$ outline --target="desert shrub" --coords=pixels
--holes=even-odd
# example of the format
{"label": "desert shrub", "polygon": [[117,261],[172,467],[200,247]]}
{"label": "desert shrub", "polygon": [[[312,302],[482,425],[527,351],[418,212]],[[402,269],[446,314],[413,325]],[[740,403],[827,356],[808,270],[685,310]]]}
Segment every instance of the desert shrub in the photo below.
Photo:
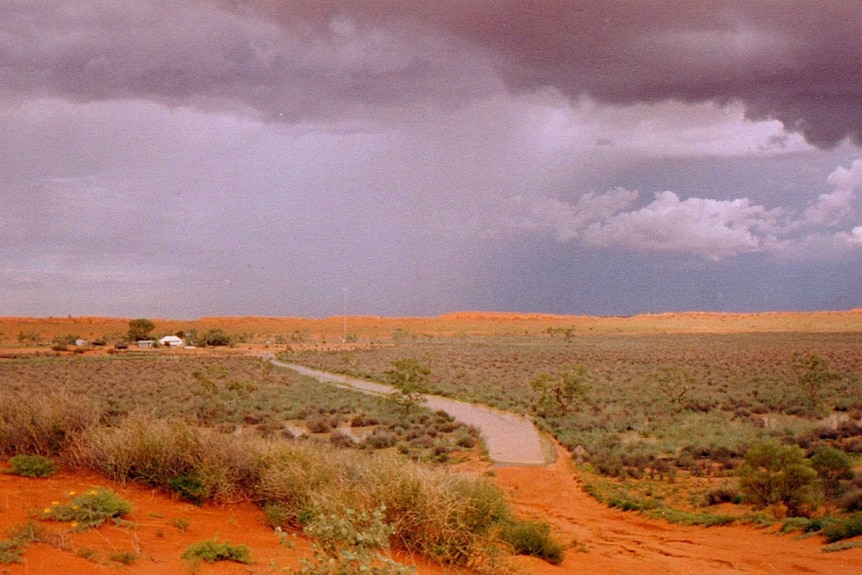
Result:
{"label": "desert shrub", "polygon": [[21,556],[23,552],[23,546],[18,542],[10,540],[2,540],[0,543],[0,564],[18,563],[22,562]]}
{"label": "desert shrub", "polygon": [[511,546],[513,551],[518,555],[528,555],[542,559],[553,565],[558,565],[563,562],[563,554],[565,547],[551,537],[551,527],[546,523],[538,523],[530,521],[515,521],[503,527],[500,538]]}
{"label": "desert shrub", "polygon": [[[184,422],[172,420],[160,420],[144,415],[136,415],[128,418],[116,427],[92,429],[75,450],[75,462],[78,466],[100,470],[112,479],[122,482],[134,480],[169,491],[180,488],[189,490],[186,494],[202,502],[210,500],[227,501],[237,496],[249,494],[257,479],[254,450],[249,448],[248,440],[234,437],[228,438],[211,430],[194,427]],[[190,477],[194,479],[194,486],[189,481]]]}
{"label": "desert shrub", "polygon": [[822,533],[828,543],[833,543],[837,541],[862,535],[862,513],[856,513],[846,518],[833,520],[828,524],[823,526]]}
{"label": "desert shrub", "polygon": [[331,418],[321,415],[315,415],[307,419],[305,423],[308,430],[312,433],[328,433],[334,426]]}
{"label": "desert shrub", "polygon": [[742,501],[742,495],[737,485],[727,482],[723,482],[707,490],[704,496],[704,501],[705,505],[710,506],[725,503],[732,503],[737,504]]}
{"label": "desert shrub", "polygon": [[199,345],[206,346],[211,346],[215,347],[220,346],[228,346],[232,344],[232,338],[219,328],[214,328],[204,332],[199,341]]}
{"label": "desert shrub", "polygon": [[813,487],[818,475],[805,457],[802,449],[795,445],[782,445],[771,441],[754,445],[745,454],[744,462],[738,471],[740,486],[746,497],[757,506],[763,507],[778,504],[786,505],[788,515],[799,515],[812,500]]}
{"label": "desert shrub", "polygon": [[393,529],[384,522],[385,507],[381,507],[369,512],[357,512],[350,508],[344,509],[341,513],[320,515],[310,522],[303,531],[317,540],[312,544],[313,558],[301,560],[301,568],[294,572],[299,575],[346,575],[364,573],[373,573],[379,575],[405,575],[416,572],[414,568],[402,565],[385,556],[382,552],[389,548],[389,538]]}
{"label": "desert shrub", "polygon": [[135,552],[131,551],[116,551],[118,552],[111,553],[108,557],[109,560],[113,562],[119,563],[123,565],[131,565],[135,563],[139,557]]}
{"label": "desert shrub", "polygon": [[828,446],[823,445],[816,448],[810,460],[812,466],[816,472],[821,492],[828,507],[846,490],[845,484],[846,480],[852,479],[854,475],[850,458],[843,452]]}
{"label": "desert shrub", "polygon": [[363,442],[364,446],[370,449],[383,449],[391,447],[395,445],[397,441],[396,437],[391,433],[385,429],[381,428],[376,428]]}
{"label": "desert shrub", "polygon": [[510,512],[500,489],[486,478],[469,478],[465,476],[434,472],[422,466],[411,466],[400,470],[391,467],[384,470],[379,494],[395,529],[393,536],[402,548],[419,553],[444,563],[467,565],[482,557],[495,529],[510,517]]}
{"label": "desert shrub", "polygon": [[191,545],[184,550],[181,556],[184,559],[190,561],[204,561],[208,563],[213,563],[221,561],[229,561],[244,564],[252,564],[252,559],[250,549],[245,545],[240,544],[234,545],[227,542],[220,542],[216,539],[196,543]]}
{"label": "desert shrub", "polygon": [[5,455],[26,454],[52,457],[64,450],[74,438],[99,421],[101,413],[94,403],[62,393],[30,394],[32,393],[0,392],[0,402],[3,406],[0,416],[0,454]]}
{"label": "desert shrub", "polygon": [[290,512],[280,505],[268,504],[263,507],[266,523],[266,524],[274,528],[279,528],[289,526],[291,518]]}
{"label": "desert shrub", "polygon": [[39,517],[48,520],[71,522],[73,529],[78,530],[84,530],[98,526],[108,519],[119,519],[131,512],[132,508],[130,503],[117,496],[112,490],[98,487],[79,494],[69,491],[69,501],[65,504],[55,504],[43,510]]}
{"label": "desert shrub", "polygon": [[472,449],[476,444],[475,434],[471,433],[467,428],[462,427],[455,430],[453,437],[453,441],[456,447],[466,449]]}
{"label": "desert shrub", "polygon": [[329,437],[329,443],[337,448],[346,449],[351,449],[356,447],[356,444],[352,438],[340,430],[334,430]]}
{"label": "desert shrub", "polygon": [[178,495],[182,499],[190,502],[196,505],[200,505],[203,500],[204,490],[204,486],[199,477],[193,472],[172,478],[168,480],[168,485],[172,491]]}
{"label": "desert shrub", "polygon": [[363,414],[357,414],[351,419],[350,424],[351,427],[365,427],[379,424],[378,418],[370,416]]}
{"label": "desert shrub", "polygon": [[847,512],[857,512],[862,511],[862,489],[853,489],[844,494],[840,501],[840,507]]}
{"label": "desert shrub", "polygon": [[35,478],[40,478],[50,476],[56,472],[56,466],[51,459],[38,455],[27,455],[21,454],[13,457],[8,461],[11,466],[9,473],[26,477]]}
{"label": "desert shrub", "polygon": [[255,489],[256,497],[268,506],[278,507],[283,514],[280,520],[283,525],[301,526],[317,513],[328,511],[335,497],[334,492],[338,490],[341,483],[340,474],[345,468],[352,467],[347,458],[348,451],[336,451],[323,445],[293,444],[269,444],[261,455],[260,466],[260,474]]}
{"label": "desert shrub", "polygon": [[554,565],[559,565],[563,560],[564,546],[552,538],[550,534],[550,526],[546,523],[541,523],[526,521],[515,521],[502,528],[501,539],[512,546],[513,550],[516,554],[534,556],[544,560]]}

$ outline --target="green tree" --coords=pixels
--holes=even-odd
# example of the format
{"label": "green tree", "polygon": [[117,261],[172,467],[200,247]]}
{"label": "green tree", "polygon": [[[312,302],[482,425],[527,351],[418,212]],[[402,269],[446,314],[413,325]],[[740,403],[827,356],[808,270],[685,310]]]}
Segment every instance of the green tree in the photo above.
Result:
{"label": "green tree", "polygon": [[155,327],[155,324],[151,321],[145,318],[137,318],[129,321],[129,328],[127,335],[128,340],[134,342],[134,341],[147,340]]}
{"label": "green tree", "polygon": [[207,330],[201,337],[200,341],[202,345],[215,346],[227,346],[231,345],[232,341],[231,337],[226,334],[221,328],[214,328],[213,329]]}
{"label": "green tree", "polygon": [[585,400],[590,389],[590,376],[585,366],[581,365],[567,366],[560,372],[554,374],[540,373],[531,382],[531,386],[536,396],[536,406],[541,414],[565,414],[577,405]]}
{"label": "green tree", "polygon": [[395,388],[389,397],[396,405],[403,406],[408,413],[413,406],[424,404],[427,400],[424,395],[426,391],[427,382],[431,372],[428,368],[420,364],[417,359],[403,358],[391,362],[393,368],[384,372],[384,379],[387,384]]}
{"label": "green tree", "polygon": [[667,399],[673,409],[678,412],[682,409],[683,405],[684,397],[693,386],[694,381],[691,375],[684,370],[674,367],[662,367],[655,371],[651,376],[658,389]]}
{"label": "green tree", "polygon": [[774,441],[769,441],[753,445],[745,454],[744,462],[738,471],[741,489],[750,501],[760,507],[784,505],[789,516],[801,515],[806,506],[813,501],[817,473],[806,458],[803,450],[798,445],[781,445]]}
{"label": "green tree", "polygon": [[824,499],[824,504],[828,514],[833,503],[845,490],[844,481],[854,478],[851,460],[847,454],[837,449],[822,444],[816,448],[810,460],[813,468],[817,473],[820,489]]}
{"label": "green tree", "polygon": [[825,385],[839,378],[836,373],[829,371],[828,360],[818,355],[799,352],[794,352],[791,358],[791,367],[795,374],[796,384],[802,396],[803,402],[809,413],[815,414],[821,410],[821,398]]}

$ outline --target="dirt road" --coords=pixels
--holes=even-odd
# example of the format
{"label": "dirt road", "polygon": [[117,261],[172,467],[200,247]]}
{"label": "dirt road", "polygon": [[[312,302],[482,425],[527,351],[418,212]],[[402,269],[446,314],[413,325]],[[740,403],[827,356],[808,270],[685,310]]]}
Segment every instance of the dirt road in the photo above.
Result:
{"label": "dirt road", "polygon": [[[542,450],[538,432],[532,424],[512,415],[444,398],[431,397],[428,405],[433,409],[443,409],[461,421],[479,426],[486,438],[492,460],[497,464],[495,471],[496,480],[506,490],[510,501],[523,517],[551,523],[556,538],[572,545],[559,567],[531,558],[515,558],[525,572],[537,575],[558,575],[588,572],[592,575],[614,575],[628,573],[643,575],[757,575],[803,573],[819,575],[854,575],[862,573],[862,547],[831,553],[823,553],[821,537],[798,538],[798,534],[780,535],[773,529],[762,529],[746,525],[704,528],[677,525],[606,507],[585,493],[571,465],[568,453],[560,446],[555,446],[555,457],[549,458]],[[371,393],[388,394],[392,389],[380,384],[293,365],[275,362],[280,365],[334,384],[353,387]],[[516,440],[517,432],[528,438],[523,443]]]}
{"label": "dirt road", "polygon": [[[483,406],[428,394],[426,406],[432,409],[445,411],[461,423],[475,426],[480,430],[487,447],[490,459],[497,465],[508,465],[527,466],[544,465],[553,459],[554,454],[552,450],[545,449],[540,435],[533,424],[526,419],[513,414]],[[393,388],[382,384],[305,367],[300,365],[278,361],[270,356],[270,361],[278,366],[290,369],[325,382],[348,387],[372,394],[384,395],[392,392]]]}

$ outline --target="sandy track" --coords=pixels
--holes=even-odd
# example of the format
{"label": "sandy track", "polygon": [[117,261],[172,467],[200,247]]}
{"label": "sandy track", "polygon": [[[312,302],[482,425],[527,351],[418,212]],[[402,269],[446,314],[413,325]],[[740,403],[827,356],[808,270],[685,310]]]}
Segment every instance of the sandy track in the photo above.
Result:
{"label": "sandy track", "polygon": [[[490,459],[497,465],[533,466],[546,464],[553,458],[543,446],[540,434],[532,423],[526,419],[513,414],[483,406],[432,395],[427,395],[427,406],[432,409],[445,411],[461,423],[475,426],[480,430],[487,447]],[[393,388],[383,384],[309,368],[300,365],[278,361],[269,356],[268,359],[278,366],[294,370],[301,374],[315,378],[321,381],[353,388],[367,393],[383,395],[393,392]]]}
{"label": "sandy track", "polygon": [[[819,575],[854,575],[862,573],[862,549],[851,549],[835,553],[822,553],[823,542],[818,536],[801,539],[795,535],[779,535],[767,530],[743,525],[704,528],[676,525],[607,507],[586,494],[571,465],[568,453],[558,444],[553,464],[543,465],[549,459],[543,454],[538,432],[532,424],[515,416],[483,407],[431,396],[427,405],[433,409],[443,409],[461,421],[479,426],[486,438],[498,483],[505,489],[511,502],[523,517],[550,522],[557,538],[572,545],[559,567],[531,558],[515,559],[527,572],[536,575],[552,575],[587,572],[591,575],[612,575],[633,573],[647,575],[703,574],[708,575],[745,575],[805,573]],[[389,393],[392,389],[381,384],[277,362],[281,365],[327,382],[361,389],[370,393]],[[527,441],[516,442],[517,433],[523,433]]]}

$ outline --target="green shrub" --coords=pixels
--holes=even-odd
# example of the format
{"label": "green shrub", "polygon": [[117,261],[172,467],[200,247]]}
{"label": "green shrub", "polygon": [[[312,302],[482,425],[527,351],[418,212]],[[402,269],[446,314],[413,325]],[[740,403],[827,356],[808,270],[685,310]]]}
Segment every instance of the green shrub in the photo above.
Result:
{"label": "green shrub", "polygon": [[71,499],[65,504],[57,503],[43,510],[40,518],[50,520],[71,522],[73,530],[84,530],[101,525],[106,519],[119,519],[132,511],[132,505],[118,496],[111,490],[100,487],[96,487],[80,494],[71,491],[68,495]]}
{"label": "green shrub", "polygon": [[205,346],[227,346],[231,345],[233,341],[231,337],[225,333],[221,328],[214,328],[213,329],[207,330],[201,337],[199,344]]}
{"label": "green shrub", "polygon": [[769,441],[753,445],[745,454],[744,462],[738,471],[741,490],[755,505],[763,507],[778,504],[786,505],[788,515],[799,515],[812,500],[814,485],[818,475],[798,445],[781,445],[773,441]]}
{"label": "green shrub", "polygon": [[822,533],[827,542],[830,543],[862,535],[862,513],[856,513],[846,518],[840,519],[836,519],[823,526]]}
{"label": "green shrub", "polygon": [[264,506],[264,513],[267,525],[274,528],[280,528],[289,525],[291,518],[290,512],[281,506],[277,505],[268,504]]}
{"label": "green shrub", "polygon": [[200,542],[193,544],[184,550],[181,556],[183,559],[191,561],[204,561],[208,563],[214,563],[220,561],[229,561],[244,564],[251,564],[252,561],[250,549],[244,544],[233,545],[227,542],[219,542],[215,539]]}
{"label": "green shrub", "polygon": [[200,505],[203,501],[204,491],[204,487],[201,481],[194,472],[186,474],[180,475],[169,480],[169,487],[174,492],[182,499],[190,502],[196,505]]}
{"label": "green shrub", "polygon": [[390,547],[388,539],[394,530],[384,522],[385,507],[381,507],[371,512],[357,512],[351,508],[344,509],[341,513],[320,515],[310,522],[304,530],[306,534],[317,539],[312,546],[313,558],[301,560],[301,568],[294,572],[299,575],[350,575],[364,573],[372,573],[378,575],[406,575],[414,573],[415,569],[398,563],[380,553]]}
{"label": "green shrub", "polygon": [[737,504],[742,501],[742,496],[738,487],[734,484],[727,482],[723,482],[709,489],[704,495],[704,501],[705,505],[710,506],[725,503],[732,503]]}
{"label": "green shrub", "polygon": [[0,541],[0,564],[18,563],[22,562],[21,556],[23,552],[22,545],[15,541]]}
{"label": "green shrub", "polygon": [[546,523],[540,523],[525,521],[518,521],[505,526],[501,533],[501,539],[512,546],[513,550],[516,554],[533,556],[544,560],[554,565],[559,565],[563,560],[564,546],[552,538],[550,534],[550,526]]}
{"label": "green shrub", "polygon": [[51,459],[38,455],[22,455],[13,456],[9,461],[11,468],[10,473],[16,475],[32,478],[41,478],[50,476],[56,472],[56,467],[54,463]]}

